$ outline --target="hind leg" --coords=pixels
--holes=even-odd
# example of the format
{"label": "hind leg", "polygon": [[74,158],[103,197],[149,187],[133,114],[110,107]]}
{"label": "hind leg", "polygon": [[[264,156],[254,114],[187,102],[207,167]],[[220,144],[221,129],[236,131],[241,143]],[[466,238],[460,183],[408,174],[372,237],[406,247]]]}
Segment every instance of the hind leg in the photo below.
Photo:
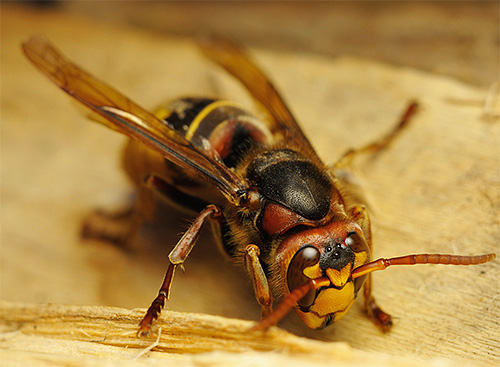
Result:
{"label": "hind leg", "polygon": [[363,147],[354,149],[350,149],[343,154],[343,155],[335,165],[333,169],[341,169],[349,166],[354,158],[358,155],[364,153],[368,153],[375,154],[387,148],[400,134],[408,125],[412,118],[418,110],[418,103],[414,101],[407,106],[398,123],[390,132],[377,140]]}
{"label": "hind leg", "polygon": [[153,173],[160,172],[162,177],[166,177],[171,183],[176,173],[167,166],[163,157],[155,152],[151,151],[142,144],[132,140],[127,143],[123,152],[122,163],[124,171],[136,189],[136,195],[125,204],[116,205],[105,210],[97,210],[87,216],[82,226],[81,235],[83,239],[96,239],[111,243],[126,249],[131,249],[143,222],[149,222],[154,221],[157,201],[162,196],[166,197],[170,195],[167,185],[156,185],[157,180],[147,178],[156,177]]}
{"label": "hind leg", "polygon": [[80,234],[83,239],[93,239],[111,243],[121,248],[127,249],[131,249],[133,243],[139,232],[141,226],[148,215],[143,213],[154,213],[154,205],[153,198],[146,198],[145,195],[151,195],[140,190],[135,198],[117,208],[104,209],[98,209],[89,214],[83,221]]}

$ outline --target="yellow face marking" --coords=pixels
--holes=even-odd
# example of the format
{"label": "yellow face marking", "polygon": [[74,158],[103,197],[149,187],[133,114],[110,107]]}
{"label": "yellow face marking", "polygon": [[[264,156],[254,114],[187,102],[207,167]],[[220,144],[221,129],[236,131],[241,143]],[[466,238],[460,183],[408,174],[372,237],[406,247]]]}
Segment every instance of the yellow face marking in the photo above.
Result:
{"label": "yellow face marking", "polygon": [[315,329],[325,327],[326,317],[329,315],[334,317],[333,321],[336,321],[346,314],[354,302],[355,298],[354,287],[353,282],[347,283],[343,289],[339,290],[332,288],[326,289],[320,292],[313,306],[312,305],[309,312],[304,312],[297,308],[295,310],[298,315],[305,324],[310,328]]}
{"label": "yellow face marking", "polygon": [[368,257],[368,253],[364,251],[356,253],[355,254],[354,269],[360,266],[365,264]]}
{"label": "yellow face marking", "polygon": [[327,269],[326,272],[328,277],[334,286],[339,287],[343,287],[347,282],[350,276],[351,272],[352,263],[348,263],[346,266],[339,271],[331,268]]}
{"label": "yellow face marking", "polygon": [[318,263],[314,265],[306,268],[303,270],[303,274],[309,278],[314,279],[318,278],[322,276],[321,270],[319,264],[320,263]]}

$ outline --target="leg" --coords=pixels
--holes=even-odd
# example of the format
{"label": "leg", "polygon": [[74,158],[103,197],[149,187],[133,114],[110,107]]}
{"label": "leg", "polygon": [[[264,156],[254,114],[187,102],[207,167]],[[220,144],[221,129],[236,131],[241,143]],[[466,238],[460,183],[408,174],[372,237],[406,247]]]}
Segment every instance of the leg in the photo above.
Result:
{"label": "leg", "polygon": [[80,234],[83,239],[96,239],[115,244],[119,247],[128,248],[128,239],[134,236],[131,232],[135,233],[137,227],[132,219],[133,205],[129,206],[118,211],[105,211],[98,209],[87,215],[83,222]]}
{"label": "leg", "polygon": [[220,209],[213,205],[208,205],[195,220],[189,229],[185,233],[174,248],[169,255],[169,266],[160,289],[157,296],[153,301],[146,314],[142,320],[137,335],[140,336],[145,336],[150,332],[152,323],[159,316],[164,305],[165,301],[169,299],[170,289],[176,266],[178,265],[182,267],[183,262],[186,260],[194,246],[205,223],[210,219],[218,220],[222,216]]}
{"label": "leg", "polygon": [[259,254],[260,256],[260,249],[255,245],[251,245],[246,246],[245,255],[245,261],[247,270],[251,277],[256,298],[262,309],[261,316],[264,317],[268,315],[272,310],[272,297],[269,285],[265,274],[260,263]]}
{"label": "leg", "polygon": [[82,224],[80,235],[82,239],[93,239],[108,242],[127,250],[131,250],[134,239],[138,233],[144,218],[138,208],[143,206],[141,204],[142,199],[140,194],[133,202],[127,203],[127,205],[119,208],[102,210],[98,209],[87,215]]}
{"label": "leg", "polygon": [[[364,305],[365,311],[374,324],[381,329],[384,333],[389,331],[392,326],[392,319],[390,315],[386,313],[377,305],[375,300],[371,293],[372,291],[372,283],[371,274],[368,275],[363,287]],[[362,229],[369,247],[370,253],[372,252],[372,241],[370,224],[370,220],[367,212],[363,206],[359,205],[352,208],[351,211],[352,218],[359,224]]]}
{"label": "leg", "polygon": [[393,325],[392,318],[389,314],[385,313],[377,304],[374,298],[371,294],[372,288],[372,283],[371,274],[368,274],[368,276],[363,287],[364,303],[364,307],[365,311],[369,317],[373,322],[381,331],[385,333],[389,331]]}
{"label": "leg", "polygon": [[154,194],[155,187],[146,182],[138,186],[137,193],[133,199],[125,205],[118,207],[105,210],[96,210],[86,217],[83,223],[81,231],[81,237],[85,239],[96,239],[111,243],[124,249],[131,250],[134,239],[137,235],[144,221],[152,221],[154,217],[156,205]]}
{"label": "leg", "polygon": [[127,206],[122,207],[105,211],[101,210],[97,210],[90,214],[85,220],[82,227],[81,234],[82,238],[87,239],[97,239],[112,243],[125,249],[132,249],[133,240],[138,233],[143,222],[150,222],[154,220],[158,196],[170,199],[170,203],[178,205],[180,201],[183,206],[187,206],[196,211],[201,211],[208,205],[198,200],[194,199],[178,190],[173,186],[164,181],[161,177],[151,173],[146,176],[143,181],[137,184],[137,194],[134,202],[130,202]]}
{"label": "leg", "polygon": [[361,153],[376,153],[384,149],[389,146],[408,124],[411,120],[411,117],[417,112],[418,106],[417,102],[411,102],[408,106],[405,111],[401,117],[399,122],[388,134],[384,136],[380,139],[365,146],[357,149],[351,149],[346,152],[339,160],[334,167],[336,169],[340,169],[350,165],[352,161],[355,156]]}

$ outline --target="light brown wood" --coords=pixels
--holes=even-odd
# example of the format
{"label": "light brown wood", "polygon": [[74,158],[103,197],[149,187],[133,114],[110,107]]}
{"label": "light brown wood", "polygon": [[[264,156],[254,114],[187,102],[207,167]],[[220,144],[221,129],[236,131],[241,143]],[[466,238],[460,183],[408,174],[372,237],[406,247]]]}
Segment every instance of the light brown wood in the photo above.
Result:
{"label": "light brown wood", "polygon": [[[82,243],[78,236],[82,220],[92,209],[122,203],[131,189],[119,167],[123,137],[83,118],[65,96],[33,68],[22,56],[19,43],[32,34],[43,33],[71,58],[147,108],[180,95],[202,95],[218,93],[252,108],[252,101],[232,79],[204,60],[191,41],[68,17],[52,11],[38,12],[2,5],[1,121],[2,125],[1,299],[24,304],[4,303],[1,321],[5,332],[1,359],[14,364],[28,357],[42,365],[72,360],[106,365],[105,356],[116,359],[131,357],[124,344],[138,342],[130,336],[140,312],[94,308],[58,308],[58,304],[117,306],[129,309],[147,306],[155,296],[166,267],[167,255],[186,223],[178,212],[145,227],[134,251],[125,252],[103,243]],[[498,119],[484,115],[483,105],[488,92],[441,76],[354,58],[329,59],[307,54],[250,50],[272,78],[324,161],[333,164],[347,148],[363,145],[389,131],[410,99],[417,99],[423,107],[412,123],[391,147],[374,158],[358,159],[354,170],[368,197],[374,225],[374,258],[425,252],[468,254],[498,252],[500,195],[500,136]],[[392,333],[383,336],[362,313],[360,302],[336,325],[321,331],[308,331],[293,314],[279,325],[297,335],[328,342],[327,347],[337,348],[333,342],[347,343],[355,357],[383,353],[387,356],[372,361],[381,365],[397,357],[425,359],[464,359],[469,363],[498,363],[500,359],[499,261],[475,267],[420,266],[395,268],[374,274],[374,294],[382,307],[396,318]],[[176,274],[169,309],[251,320],[259,319],[260,308],[253,298],[250,282],[218,253],[207,232],[186,263],[187,274]],[[22,310],[54,313],[54,320],[76,310],[88,316],[84,331],[93,337],[75,342],[14,331]],[[117,333],[114,346],[87,342],[104,337],[93,333],[93,327],[103,329],[113,311],[122,316],[128,333],[121,342]],[[289,363],[292,358],[268,352],[249,351],[248,360],[264,359],[271,363]],[[220,351],[206,356],[185,353],[179,362],[217,364]],[[224,354],[228,365],[239,363],[243,357]],[[176,352],[165,356],[175,361]],[[53,345],[58,351],[47,356]],[[12,335],[21,341],[12,345]],[[38,349],[30,349],[36,339]]]}
{"label": "light brown wood", "polygon": [[[158,334],[145,339],[135,337],[137,326],[145,309],[131,310],[103,307],[23,304],[4,302],[0,303],[0,357],[9,364],[22,360],[24,365],[39,366],[58,364],[69,364],[76,366],[92,364],[107,366],[115,365],[117,361],[133,366],[159,365],[167,363],[176,366],[206,365],[229,366],[252,365],[258,361],[259,365],[275,365],[279,363],[295,366],[330,366],[334,360],[337,366],[357,366],[367,361],[386,366],[408,365],[418,367],[428,364],[402,357],[388,357],[384,354],[354,350],[345,343],[327,343],[298,337],[275,327],[266,332],[247,332],[252,322],[207,315],[168,311],[163,316],[163,320],[158,323]],[[433,361],[432,366],[451,366],[452,361]]]}

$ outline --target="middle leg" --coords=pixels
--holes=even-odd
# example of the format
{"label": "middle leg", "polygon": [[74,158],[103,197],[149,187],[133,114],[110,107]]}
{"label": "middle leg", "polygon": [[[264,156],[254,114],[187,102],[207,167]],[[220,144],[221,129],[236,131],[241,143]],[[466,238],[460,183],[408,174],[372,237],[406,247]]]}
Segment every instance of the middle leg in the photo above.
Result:
{"label": "middle leg", "polygon": [[165,304],[165,300],[169,300],[170,289],[175,271],[177,266],[182,266],[192,250],[200,234],[204,224],[209,220],[213,220],[220,223],[222,216],[221,210],[214,205],[209,205],[202,211],[182,237],[169,255],[169,265],[163,281],[157,296],[152,302],[140,324],[137,336],[145,336],[150,332],[153,321],[158,318]]}

